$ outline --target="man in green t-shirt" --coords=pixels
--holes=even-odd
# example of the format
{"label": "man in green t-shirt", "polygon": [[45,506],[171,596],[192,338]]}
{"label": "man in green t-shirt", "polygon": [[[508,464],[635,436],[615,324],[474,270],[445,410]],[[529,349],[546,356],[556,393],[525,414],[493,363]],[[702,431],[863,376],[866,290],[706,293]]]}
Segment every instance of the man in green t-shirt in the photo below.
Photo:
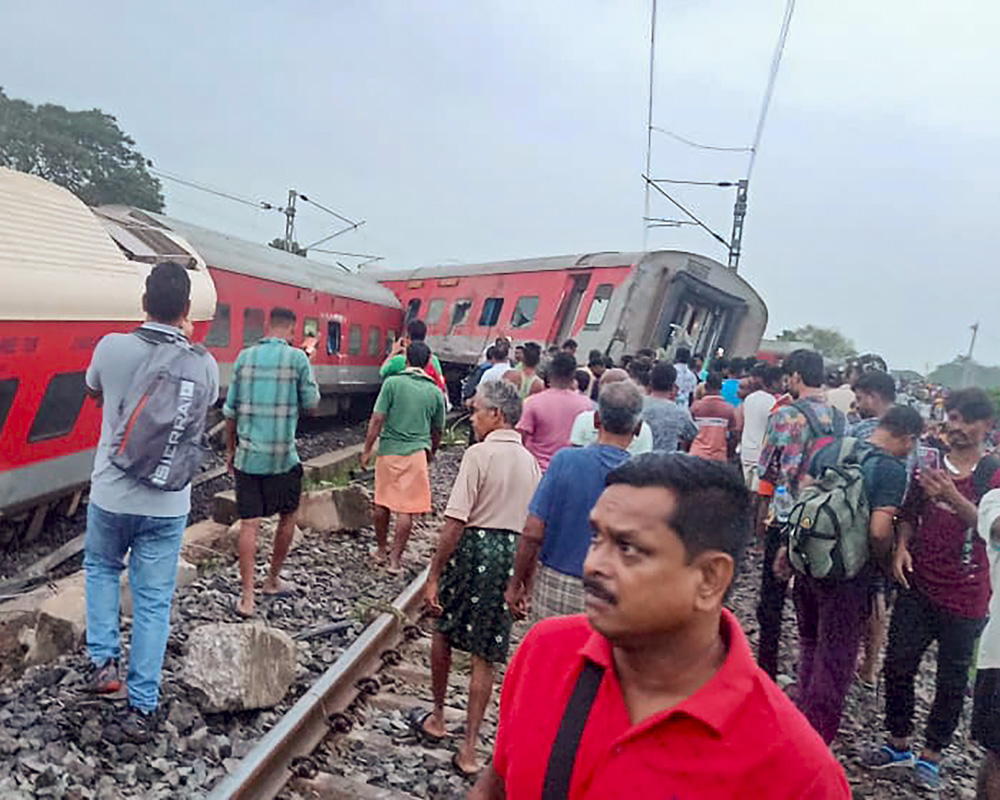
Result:
{"label": "man in green t-shirt", "polygon": [[[407,367],[402,373],[386,378],[379,393],[369,425],[361,461],[362,468],[368,468],[377,439],[378,447],[375,470],[374,522],[377,540],[376,563],[383,563],[388,556],[390,573],[400,572],[403,552],[412,528],[413,515],[431,511],[431,495],[428,465],[439,444],[445,421],[445,406],[443,394],[425,370],[430,358],[430,349],[425,343],[417,341],[410,344],[406,352]],[[396,526],[392,550],[388,553],[388,531],[391,512],[396,512]]]}
{"label": "man in green t-shirt", "polygon": [[[424,342],[427,334],[427,328],[425,323],[417,318],[407,323],[407,335],[397,340],[394,344],[392,350],[380,368],[380,377],[384,379],[390,376],[402,373],[407,367],[407,361],[405,355],[406,349],[411,342]],[[439,389],[447,395],[447,387],[441,365],[436,356],[432,353],[424,370],[432,378]]]}

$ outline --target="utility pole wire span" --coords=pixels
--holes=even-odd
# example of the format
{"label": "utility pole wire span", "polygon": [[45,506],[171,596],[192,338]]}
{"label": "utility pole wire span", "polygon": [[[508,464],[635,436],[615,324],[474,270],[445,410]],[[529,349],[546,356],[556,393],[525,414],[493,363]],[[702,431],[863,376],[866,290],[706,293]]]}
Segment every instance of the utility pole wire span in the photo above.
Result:
{"label": "utility pole wire span", "polygon": [[696,224],[703,229],[719,242],[726,247],[730,247],[730,243],[721,236],[709,228],[705,224],[686,208],[667,193],[645,174],[641,177],[646,181],[647,187],[651,187],[661,194],[691,219]]}

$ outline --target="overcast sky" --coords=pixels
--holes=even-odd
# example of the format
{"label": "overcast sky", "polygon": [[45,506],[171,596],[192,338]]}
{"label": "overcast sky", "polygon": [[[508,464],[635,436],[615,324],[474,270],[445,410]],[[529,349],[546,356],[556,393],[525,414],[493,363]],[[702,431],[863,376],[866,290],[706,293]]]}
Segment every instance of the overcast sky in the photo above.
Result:
{"label": "overcast sky", "polygon": [[[367,225],[334,241],[342,250],[383,255],[390,267],[641,248],[650,0],[476,0],[288,2],[62,2],[4,4],[0,80],[9,96],[111,112],[159,168],[247,197],[281,203],[292,187]],[[1000,5],[983,0],[799,0],[752,183],[741,270],[770,306],[770,333],[809,323],[839,328],[863,349],[881,352],[893,367],[924,369],[968,348],[971,322],[982,322],[977,359],[1000,364],[997,255],[1000,251],[1000,68],[996,50]],[[785,0],[659,0],[654,124],[707,144],[742,146],[750,143]],[[262,242],[283,233],[283,217],[165,182],[168,214]],[[698,151],[654,133],[654,177],[735,181],[746,169],[746,156]],[[728,239],[733,197],[729,190],[686,188],[676,195]],[[697,229],[650,231],[649,248],[684,248],[725,261],[725,250]],[[332,231],[331,218],[303,206],[297,237],[304,245]],[[654,216],[676,216],[665,200],[653,202]]]}

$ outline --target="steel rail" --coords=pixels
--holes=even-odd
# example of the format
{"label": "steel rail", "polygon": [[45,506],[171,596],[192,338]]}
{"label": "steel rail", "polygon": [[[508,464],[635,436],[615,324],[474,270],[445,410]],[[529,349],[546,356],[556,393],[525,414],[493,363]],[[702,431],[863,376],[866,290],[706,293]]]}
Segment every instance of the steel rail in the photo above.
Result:
{"label": "steel rail", "polygon": [[291,776],[289,769],[293,758],[310,754],[330,732],[329,717],[346,709],[359,693],[356,684],[358,680],[374,673],[378,668],[380,654],[394,645],[403,633],[402,617],[410,619],[415,617],[420,607],[428,572],[426,567],[392,603],[395,613],[384,612],[373,622],[239,763],[209,794],[209,800],[269,800],[277,796]]}

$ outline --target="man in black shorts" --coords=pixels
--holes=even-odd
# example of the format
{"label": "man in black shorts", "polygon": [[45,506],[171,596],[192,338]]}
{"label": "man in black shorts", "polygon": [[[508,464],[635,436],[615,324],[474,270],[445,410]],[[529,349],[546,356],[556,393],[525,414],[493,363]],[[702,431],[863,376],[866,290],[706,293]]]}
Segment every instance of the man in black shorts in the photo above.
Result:
{"label": "man in black shorts", "polygon": [[242,522],[239,545],[242,596],[235,609],[240,616],[249,617],[254,613],[254,585],[256,540],[261,518],[280,515],[274,540],[269,577],[263,583],[263,594],[276,595],[288,592],[280,579],[280,571],[292,540],[301,491],[302,469],[295,445],[295,439],[299,410],[315,408],[321,399],[306,350],[290,346],[295,334],[296,315],[288,309],[276,308],[271,311],[268,335],[252,347],[242,350],[235,363],[223,411],[227,422],[228,464],[235,477],[238,512]]}

